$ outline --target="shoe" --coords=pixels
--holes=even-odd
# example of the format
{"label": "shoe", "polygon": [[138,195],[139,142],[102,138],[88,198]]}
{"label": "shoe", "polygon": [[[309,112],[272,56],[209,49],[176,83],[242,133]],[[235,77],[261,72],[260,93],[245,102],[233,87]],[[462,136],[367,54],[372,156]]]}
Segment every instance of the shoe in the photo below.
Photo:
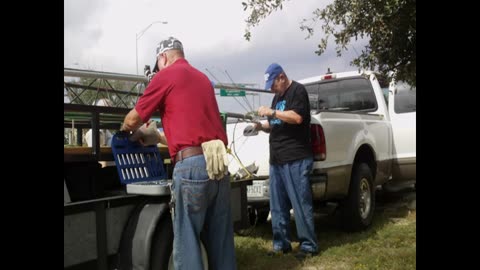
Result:
{"label": "shoe", "polygon": [[294,254],[294,257],[301,261],[305,260],[306,258],[310,258],[318,254],[318,251],[317,253],[305,251],[303,250],[301,250]]}
{"label": "shoe", "polygon": [[291,252],[291,249],[286,249],[288,250],[272,250],[267,252],[267,256],[271,257],[274,256],[285,254],[287,254]]}

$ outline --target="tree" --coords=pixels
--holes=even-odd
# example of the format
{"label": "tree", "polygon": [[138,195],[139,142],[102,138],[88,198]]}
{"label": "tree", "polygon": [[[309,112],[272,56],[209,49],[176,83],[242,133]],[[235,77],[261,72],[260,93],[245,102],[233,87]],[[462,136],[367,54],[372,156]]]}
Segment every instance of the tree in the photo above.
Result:
{"label": "tree", "polygon": [[[324,21],[321,27],[325,35],[320,41],[316,54],[321,55],[327,49],[327,42],[332,35],[335,39],[337,56],[341,56],[342,51],[346,49],[353,38],[368,38],[369,42],[358,57],[352,60],[351,64],[363,69],[368,69],[376,71],[386,76],[405,81],[411,85],[416,87],[416,0],[333,0],[333,2],[322,9],[317,8],[310,19],[305,19],[301,22],[300,29],[308,32],[307,39],[314,35],[314,30],[310,22]],[[249,0],[246,2],[242,2],[245,12],[248,8],[251,11],[246,21],[247,25],[244,37],[249,41],[251,37],[250,29],[258,25],[260,21],[275,11],[283,8],[282,3],[286,0]]]}

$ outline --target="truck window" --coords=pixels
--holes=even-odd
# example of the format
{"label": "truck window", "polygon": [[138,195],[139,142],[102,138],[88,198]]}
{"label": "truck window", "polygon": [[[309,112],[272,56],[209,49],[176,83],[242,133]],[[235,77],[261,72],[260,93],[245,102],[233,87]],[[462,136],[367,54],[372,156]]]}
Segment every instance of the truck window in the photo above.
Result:
{"label": "truck window", "polygon": [[389,88],[387,87],[385,88],[381,88],[382,90],[383,95],[386,103],[388,107],[388,102]]}
{"label": "truck window", "polygon": [[342,79],[331,81],[324,81],[314,84],[306,85],[306,89],[309,95],[311,106],[312,109],[321,110],[348,111],[372,111],[377,109],[377,105],[374,92],[368,79],[360,78],[354,78]]}
{"label": "truck window", "polygon": [[395,113],[407,113],[416,111],[416,87],[412,87],[406,83],[402,82],[398,82],[396,86],[396,93],[394,99],[394,109]]}
{"label": "truck window", "polygon": [[305,85],[305,87],[307,91],[309,99],[310,105],[311,110],[317,110],[319,109],[318,104],[319,106],[318,93],[318,84],[311,84],[309,85]]}

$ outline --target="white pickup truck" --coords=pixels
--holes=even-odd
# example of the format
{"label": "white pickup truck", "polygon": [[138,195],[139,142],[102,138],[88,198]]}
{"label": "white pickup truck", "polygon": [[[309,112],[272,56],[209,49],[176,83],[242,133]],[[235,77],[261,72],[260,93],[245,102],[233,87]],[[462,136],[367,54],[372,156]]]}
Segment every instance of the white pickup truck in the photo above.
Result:
{"label": "white pickup truck", "polygon": [[[350,231],[356,231],[368,227],[371,223],[375,207],[375,191],[377,186],[390,182],[398,182],[416,180],[416,90],[404,84],[391,83],[388,92],[388,106],[380,85],[374,73],[368,71],[354,72],[332,73],[300,80],[305,86],[309,95],[311,110],[311,137],[314,156],[314,164],[311,176],[314,206],[320,206],[328,202],[336,202],[339,208],[342,227]],[[268,178],[269,160],[268,134],[261,132],[257,134],[245,132],[245,128],[251,124],[247,123],[227,124],[227,133],[229,141],[236,140],[232,150],[245,165],[253,163],[259,167],[256,175]],[[268,213],[268,180],[254,180],[248,191],[248,198],[252,213],[257,215],[259,221],[265,220]],[[229,170],[233,173],[240,169],[236,162],[230,162]]]}

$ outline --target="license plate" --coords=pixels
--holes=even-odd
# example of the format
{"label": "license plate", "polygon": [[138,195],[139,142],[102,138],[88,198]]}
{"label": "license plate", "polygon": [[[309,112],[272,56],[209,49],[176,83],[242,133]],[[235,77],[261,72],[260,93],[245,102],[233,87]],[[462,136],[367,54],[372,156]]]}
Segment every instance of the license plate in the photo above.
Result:
{"label": "license plate", "polygon": [[254,183],[251,185],[247,185],[247,196],[250,197],[262,197],[263,195],[263,185],[260,183]]}

